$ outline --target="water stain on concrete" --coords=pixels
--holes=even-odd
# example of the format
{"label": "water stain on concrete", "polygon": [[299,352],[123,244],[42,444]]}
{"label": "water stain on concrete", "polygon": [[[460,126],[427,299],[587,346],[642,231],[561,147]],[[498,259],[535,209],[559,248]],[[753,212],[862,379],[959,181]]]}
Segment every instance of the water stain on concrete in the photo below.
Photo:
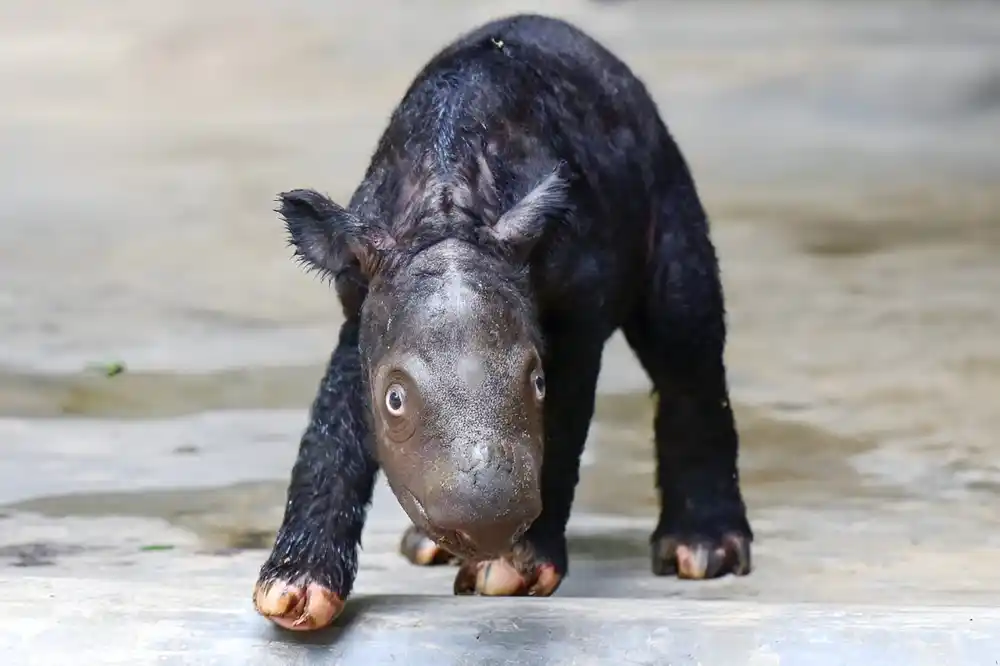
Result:
{"label": "water stain on concrete", "polygon": [[98,368],[73,374],[36,374],[0,369],[0,415],[37,418],[76,417],[125,419],[163,418],[205,411],[233,409],[277,409],[302,407],[311,403],[323,371],[323,365],[300,367],[244,368],[205,373],[127,372],[109,377]]}
{"label": "water stain on concrete", "polygon": [[89,550],[96,550],[80,545],[71,545],[55,543],[34,542],[0,546],[0,562],[7,560],[10,566],[20,568],[26,568],[54,566],[58,558],[69,555],[76,555]]}
{"label": "water stain on concrete", "polygon": [[[130,516],[163,520],[196,534],[205,549],[221,550],[265,548],[271,543],[280,520],[287,486],[283,480],[238,483],[222,487],[76,493],[36,498],[10,505],[8,509],[58,517]],[[648,519],[648,529],[635,532],[574,537],[584,557],[610,558],[631,557],[643,552],[658,511],[652,439],[652,398],[646,393],[600,395],[573,512]],[[755,512],[774,506],[820,506],[846,497],[875,499],[896,496],[877,485],[867,483],[850,464],[850,457],[871,450],[872,442],[835,436],[806,424],[776,418],[746,407],[736,407],[743,441],[742,478],[748,503]],[[186,450],[183,455],[198,457],[198,450]]]}
{"label": "water stain on concrete", "polygon": [[266,548],[272,543],[280,518],[286,490],[285,483],[276,482],[247,482],[219,488],[176,488],[167,490],[99,493],[78,493],[34,499],[10,505],[11,510],[33,513],[48,517],[100,517],[111,516],[159,519],[196,534],[204,549],[216,550]]}

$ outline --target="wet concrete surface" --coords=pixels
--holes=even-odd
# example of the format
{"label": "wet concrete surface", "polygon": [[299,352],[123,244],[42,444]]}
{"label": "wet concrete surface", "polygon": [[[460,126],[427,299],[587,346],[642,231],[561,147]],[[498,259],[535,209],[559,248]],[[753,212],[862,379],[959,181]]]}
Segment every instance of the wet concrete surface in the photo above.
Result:
{"label": "wet concrete surface", "polygon": [[[292,262],[272,206],[276,191],[314,185],[345,201],[395,101],[422,62],[456,32],[488,17],[526,8],[575,19],[620,53],[647,82],[694,169],[713,222],[728,297],[731,383],[742,440],[741,473],[756,535],[752,576],[695,583],[651,577],[645,544],[656,515],[648,383],[620,337],[608,349],[572,527],[572,572],[558,595],[570,597],[992,606],[1000,599],[1000,494],[1000,86],[1000,7],[973,2],[778,3],[670,2],[427,3],[217,2],[39,1],[0,5],[0,193],[5,203],[0,228],[0,581],[32,575],[153,583],[222,584],[248,593],[282,511],[284,487],[308,407],[341,319],[333,292]],[[410,568],[394,551],[406,519],[390,494],[380,486],[364,541],[359,593],[449,594],[453,570]],[[118,361],[126,371],[108,378],[101,367]]]}
{"label": "wet concrete surface", "polygon": [[[613,663],[697,666],[701,664],[808,665],[931,663],[990,664],[1000,648],[1000,613],[990,608],[894,608],[806,606],[771,606],[742,602],[689,602],[681,605],[661,598],[637,604],[627,599],[585,600],[562,597],[546,599],[361,595],[344,612],[341,623],[331,630],[290,638],[280,636],[233,602],[233,589],[217,582],[194,589],[160,584],[146,586],[141,596],[127,583],[25,577],[16,582],[19,589],[32,586],[54,602],[48,622],[66,627],[62,639],[75,645],[74,663],[128,664],[141,663],[199,664],[238,663],[250,666],[297,663],[377,664],[481,664],[488,666],[571,664],[586,666]],[[67,663],[57,641],[46,640],[47,623],[30,620],[31,605],[16,597],[0,599],[0,612],[7,611],[19,633],[14,641],[0,635],[5,654],[30,656],[30,663],[47,666]],[[817,651],[816,644],[836,646],[836,650]],[[98,603],[105,609],[99,615],[88,611]]]}

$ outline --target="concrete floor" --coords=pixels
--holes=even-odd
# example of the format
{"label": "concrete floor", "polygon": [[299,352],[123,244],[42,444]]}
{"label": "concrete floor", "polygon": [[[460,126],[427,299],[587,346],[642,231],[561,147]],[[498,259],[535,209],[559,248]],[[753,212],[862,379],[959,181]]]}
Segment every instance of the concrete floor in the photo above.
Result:
{"label": "concrete floor", "polygon": [[[1000,653],[999,511],[1000,277],[1000,7],[977,2],[494,2],[188,2],[21,0],[0,6],[0,193],[6,205],[0,225],[0,584],[0,652],[23,664],[391,663],[994,664]],[[645,543],[656,513],[647,382],[620,338],[608,350],[571,533],[572,573],[555,598],[544,600],[455,599],[450,594],[453,569],[413,569],[394,552],[406,518],[382,486],[366,531],[356,596],[340,629],[309,641],[279,635],[253,614],[249,593],[281,514],[284,488],[310,401],[340,320],[334,294],[291,262],[272,204],[276,191],[314,185],[346,200],[395,101],[422,62],[446,40],[483,19],[519,10],[543,11],[574,19],[620,53],[650,85],[700,184],[723,265],[731,332],[728,360],[742,440],[741,471],[757,539],[751,577],[694,583],[651,577]],[[123,361],[127,372],[108,379],[94,365]]]}

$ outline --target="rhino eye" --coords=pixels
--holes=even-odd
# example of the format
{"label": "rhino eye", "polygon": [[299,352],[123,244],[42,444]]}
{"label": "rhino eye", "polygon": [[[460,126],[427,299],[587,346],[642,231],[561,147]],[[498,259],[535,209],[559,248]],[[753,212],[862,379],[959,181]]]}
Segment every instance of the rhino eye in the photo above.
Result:
{"label": "rhino eye", "polygon": [[537,370],[532,373],[531,378],[532,383],[535,393],[536,398],[540,400],[544,399],[546,387],[545,380],[542,374]]}
{"label": "rhino eye", "polygon": [[392,384],[388,389],[385,396],[385,404],[388,411],[391,415],[398,417],[402,415],[404,411],[406,398],[406,390],[401,384]]}

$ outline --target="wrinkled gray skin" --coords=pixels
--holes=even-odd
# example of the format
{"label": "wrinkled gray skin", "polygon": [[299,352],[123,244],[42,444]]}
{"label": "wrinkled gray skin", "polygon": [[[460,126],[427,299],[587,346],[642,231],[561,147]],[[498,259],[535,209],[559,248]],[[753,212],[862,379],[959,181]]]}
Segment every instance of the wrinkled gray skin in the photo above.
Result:
{"label": "wrinkled gray skin", "polygon": [[540,480],[544,386],[540,357],[517,294],[504,294],[480,252],[459,240],[446,240],[423,251],[389,280],[373,284],[362,312],[363,363],[368,385],[378,455],[392,489],[414,523],[458,553],[472,548],[479,556],[500,553],[529,526],[541,511]]}

